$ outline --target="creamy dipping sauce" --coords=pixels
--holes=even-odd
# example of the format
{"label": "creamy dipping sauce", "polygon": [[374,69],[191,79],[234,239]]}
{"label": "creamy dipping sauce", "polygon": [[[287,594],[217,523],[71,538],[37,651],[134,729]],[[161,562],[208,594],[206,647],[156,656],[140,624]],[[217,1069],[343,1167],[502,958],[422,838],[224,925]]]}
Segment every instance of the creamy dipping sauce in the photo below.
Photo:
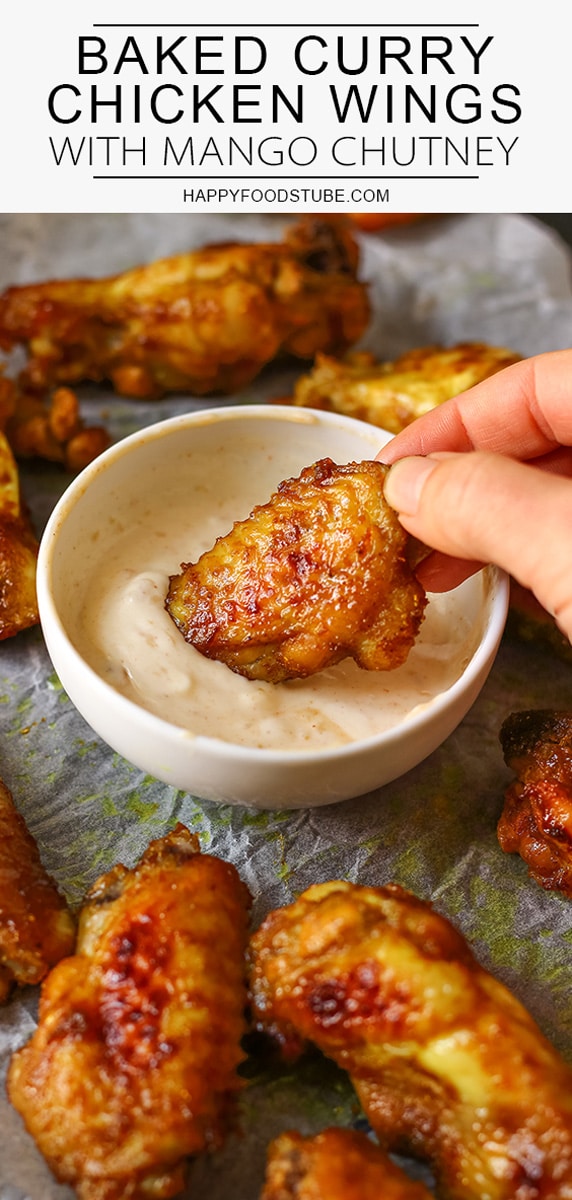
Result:
{"label": "creamy dipping sauce", "polygon": [[245,680],[223,664],[208,660],[186,643],[164,608],[169,575],[178,573],[182,562],[193,561],[250,509],[251,503],[233,489],[219,500],[214,482],[205,470],[204,487],[194,487],[191,500],[181,487],[173,494],[153,495],[139,513],[120,514],[88,553],[92,564],[74,636],[74,644],[93,669],[116,690],[146,710],[193,733],[251,747],[299,751],[331,748],[367,738],[395,726],[426,707],[439,694],[452,685],[471,659],[483,629],[482,581],[470,581],[455,592],[431,597],[417,642],[404,665],[391,672],[362,671],[349,659],[308,679],[276,684]]}

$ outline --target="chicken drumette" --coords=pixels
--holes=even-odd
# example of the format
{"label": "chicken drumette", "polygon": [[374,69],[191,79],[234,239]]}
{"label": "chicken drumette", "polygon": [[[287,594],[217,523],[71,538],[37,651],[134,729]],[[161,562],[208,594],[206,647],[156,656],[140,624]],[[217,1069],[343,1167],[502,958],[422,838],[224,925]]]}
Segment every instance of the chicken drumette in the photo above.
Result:
{"label": "chicken drumette", "polygon": [[0,426],[16,458],[40,458],[60,463],[69,471],[79,471],[110,445],[110,437],[102,426],[87,426],[81,417],[77,395],[70,388],[60,387],[48,395],[26,390],[14,380],[2,374],[0,368]]}
{"label": "chicken drumette", "polygon": [[36,593],[36,563],[38,551],[38,543],[26,510],[21,500],[18,470],[12,451],[4,434],[0,430],[0,640],[10,637],[39,622]]}
{"label": "chicken drumette", "polygon": [[182,564],[182,573],[171,578],[165,606],[186,640],[205,656],[216,659],[248,678],[274,682],[308,676],[351,655],[362,668],[386,671],[404,662],[420,628],[426,597],[407,559],[409,539],[383,495],[384,467],[375,460],[338,466],[326,458],[303,470],[299,477],[284,481],[267,504],[256,507],[247,519],[239,522],[194,564]]}
{"label": "chicken drumette", "polygon": [[12,380],[3,375],[0,367],[0,640],[10,637],[39,622],[36,594],[36,566],[38,543],[25,504],[22,500],[18,468],[16,458],[37,456],[62,463],[68,470],[80,470],[109,445],[110,438],[102,427],[85,427],[79,413],[77,397],[68,388],[60,388],[48,399],[25,392]]}
{"label": "chicken drumette", "polygon": [[502,725],[500,739],[506,763],[518,777],[506,790],[504,809],[497,829],[500,847],[507,852],[518,852],[528,866],[531,875],[539,885],[548,890],[558,890],[572,898],[572,713],[544,710],[514,712]]}
{"label": "chicken drumette", "polygon": [[351,353],[341,360],[320,353],[312,370],[297,381],[293,396],[294,405],[334,411],[370,422],[396,434],[421,415],[507,366],[518,361],[520,356],[509,350],[480,343],[463,343],[451,347],[427,346],[411,350],[394,361],[377,361],[372,354],[364,352]]}
{"label": "chicken drumette", "polygon": [[109,379],[120,394],[145,398],[176,390],[204,394],[215,391],[231,392],[251,381],[263,366],[280,354],[310,359],[319,349],[333,352],[347,348],[361,336],[368,322],[369,308],[365,286],[357,280],[358,250],[349,227],[342,219],[307,220],[288,231],[283,242],[264,244],[220,243],[151,263],[109,278],[61,280],[9,288],[0,297],[0,345],[5,351],[24,344],[30,356],[23,379],[39,390],[53,384]]}
{"label": "chicken drumette", "polygon": [[244,961],[249,895],[232,865],[198,852],[198,839],[182,825],[151,845],[133,872],[118,865],[93,886],[81,916],[77,952],[54,968],[43,985],[38,1028],[28,1045],[14,1055],[9,1072],[8,1093],[57,1178],[74,1185],[81,1200],[166,1200],[183,1187],[185,1160],[222,1139],[240,1081],[236,1069],[242,1059],[245,995]]}
{"label": "chicken drumette", "polygon": [[36,843],[16,809],[10,792],[0,779],[0,1001],[5,999],[14,983],[25,985],[38,983],[58,960],[72,952],[75,939],[75,925],[66,905],[55,884],[42,865]]}
{"label": "chicken drumette", "polygon": [[270,913],[251,943],[251,992],[255,1026],[279,1039],[285,1053],[295,1057],[308,1039],[349,1072],[368,1119],[384,1147],[413,1154],[431,1162],[442,1195],[451,1200],[566,1200],[572,1195],[572,1074],[515,997],[476,962],[462,935],[428,905],[396,885],[370,889],[339,881],[310,887],[295,903]]}
{"label": "chicken drumette", "polygon": [[266,1181],[259,1200],[431,1200],[431,1195],[425,1186],[410,1179],[391,1161],[389,1157],[364,1134],[341,1128],[330,1128],[311,1138],[305,1138],[296,1132],[287,1132],[275,1139],[268,1149]]}

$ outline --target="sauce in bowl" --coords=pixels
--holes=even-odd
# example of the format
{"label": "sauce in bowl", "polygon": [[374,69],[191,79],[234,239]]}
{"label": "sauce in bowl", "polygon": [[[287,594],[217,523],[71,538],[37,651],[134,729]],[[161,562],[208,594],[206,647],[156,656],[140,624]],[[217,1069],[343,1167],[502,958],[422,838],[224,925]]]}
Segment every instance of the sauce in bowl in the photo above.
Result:
{"label": "sauce in bowl", "polygon": [[506,615],[509,583],[495,568],[488,568],[448,595],[431,597],[419,637],[405,664],[394,671],[377,673],[361,670],[349,659],[313,677],[273,685],[244,679],[221,663],[209,661],[187,644],[163,607],[169,575],[179,573],[181,562],[193,561],[256,505],[266,502],[281,480],[298,475],[302,468],[327,455],[340,464],[373,457],[389,436],[372,426],[333,414],[276,406],[246,405],[206,409],[160,422],[111,447],[74,480],[48,520],[38,559],[38,600],[46,645],[63,686],[85,720],[113,749],[148,774],[203,799],[268,809],[313,807],[364,794],[403,774],[433,751],[458,725],[478,694],[494,661]]}
{"label": "sauce in bowl", "polygon": [[[192,497],[176,477],[157,486],[127,513],[112,514],[107,528],[90,551],[90,574],[74,633],[76,648],[104,681],[149,712],[193,732],[252,747],[299,750],[314,750],[362,740],[400,723],[446,689],[461,675],[481,635],[477,598],[481,585],[472,581],[453,593],[431,597],[417,642],[404,665],[389,672],[367,672],[348,659],[309,678],[277,684],[246,680],[223,664],[207,659],[186,642],[163,607],[170,574],[178,573],[181,562],[194,560],[252,507],[252,483],[242,455],[225,454],[224,483],[205,457],[193,463]],[[267,499],[278,481],[272,461],[257,461],[257,491],[262,493],[261,475],[269,480],[262,499]]]}

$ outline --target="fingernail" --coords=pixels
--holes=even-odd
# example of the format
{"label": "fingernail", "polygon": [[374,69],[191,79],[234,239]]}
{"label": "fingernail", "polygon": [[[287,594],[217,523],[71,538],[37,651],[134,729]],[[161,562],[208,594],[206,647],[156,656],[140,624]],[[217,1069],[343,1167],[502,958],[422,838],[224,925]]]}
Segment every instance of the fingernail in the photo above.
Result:
{"label": "fingernail", "polygon": [[413,516],[417,514],[423,488],[428,477],[435,469],[438,464],[434,459],[422,457],[409,457],[400,460],[391,467],[385,481],[384,492],[387,502],[400,513],[406,516]]}

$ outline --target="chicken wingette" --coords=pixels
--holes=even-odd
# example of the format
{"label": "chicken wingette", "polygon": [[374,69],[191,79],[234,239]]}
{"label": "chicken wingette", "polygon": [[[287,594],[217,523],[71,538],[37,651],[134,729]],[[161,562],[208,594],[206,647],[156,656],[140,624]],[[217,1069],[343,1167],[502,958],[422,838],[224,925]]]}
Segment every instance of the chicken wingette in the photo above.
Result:
{"label": "chicken wingette", "polygon": [[413,1181],[392,1162],[390,1158],[363,1133],[341,1128],[330,1128],[312,1137],[304,1137],[296,1132],[286,1132],[274,1140],[268,1149],[265,1185],[259,1200],[431,1200],[431,1194],[423,1184]]}
{"label": "chicken wingette", "polygon": [[21,499],[18,471],[13,453],[4,434],[0,430],[0,640],[13,636],[19,632],[38,623],[39,619],[36,594],[36,563],[38,551],[38,543],[26,510]]}
{"label": "chicken wingette", "polygon": [[386,468],[375,460],[339,466],[325,458],[302,471],[300,476],[282,482],[267,504],[258,506],[194,564],[182,564],[182,574],[171,577],[165,606],[186,640],[207,657],[217,659],[245,677],[275,683],[308,676],[351,655],[365,670],[388,670],[404,662],[419,631],[427,598],[407,559],[409,538],[382,494]]}
{"label": "chicken wingette", "polygon": [[518,852],[528,867],[530,875],[539,885],[548,890],[557,890],[572,898],[572,713],[549,710],[529,710],[512,713],[501,726],[500,738],[506,764],[513,769],[517,777],[506,789],[504,807],[497,829],[500,846],[507,853]]}
{"label": "chicken wingette", "polygon": [[271,912],[253,938],[250,949],[252,1014],[256,1027],[278,1039],[285,1053],[293,1058],[308,1040],[348,1071],[372,1127],[383,1147],[427,1159],[438,1181],[438,1194],[453,1200],[566,1200],[572,1195],[572,1072],[544,1037],[526,1010],[501,983],[479,966],[462,935],[430,906],[397,885],[369,889],[346,882],[330,882],[308,888],[292,905]]}
{"label": "chicken wingette", "polygon": [[154,397],[173,390],[196,393],[231,392],[250,382],[265,364],[282,354],[310,360],[317,351],[341,352],[361,337],[370,316],[366,287],[357,279],[358,249],[349,226],[342,219],[308,219],[287,231],[282,243],[220,243],[156,261],[109,278],[60,280],[8,288],[0,297],[0,346],[8,351],[21,344],[29,353],[23,381],[39,389],[55,384],[110,380],[117,392],[134,397]]}
{"label": "chicken wingette", "polygon": [[462,343],[448,348],[430,345],[409,351],[394,361],[377,361],[372,354],[364,352],[351,353],[341,360],[320,353],[312,370],[299,378],[295,386],[292,401],[295,405],[336,411],[381,427],[392,433],[398,433],[418,417],[498,371],[518,361],[520,356],[508,349],[477,343]]}
{"label": "chicken wingette", "polygon": [[72,952],[75,939],[75,925],[64,899],[60,894],[54,881],[44,870],[36,843],[15,806],[10,791],[0,779],[0,1001],[6,999],[14,983],[25,985],[38,983],[59,960]]}
{"label": "chicken wingette", "polygon": [[249,896],[233,865],[198,852],[198,839],[180,824],[173,832],[151,844],[134,871],[119,865],[94,884],[81,915],[76,954],[56,966],[42,987],[38,1028],[29,1043],[14,1056],[9,1070],[8,1093],[58,1180],[74,1185],[81,1200],[164,1200],[182,1189],[186,1159],[221,1142],[240,1083],[236,1069],[244,1056],[239,1045],[244,1029],[245,986],[244,962]]}

